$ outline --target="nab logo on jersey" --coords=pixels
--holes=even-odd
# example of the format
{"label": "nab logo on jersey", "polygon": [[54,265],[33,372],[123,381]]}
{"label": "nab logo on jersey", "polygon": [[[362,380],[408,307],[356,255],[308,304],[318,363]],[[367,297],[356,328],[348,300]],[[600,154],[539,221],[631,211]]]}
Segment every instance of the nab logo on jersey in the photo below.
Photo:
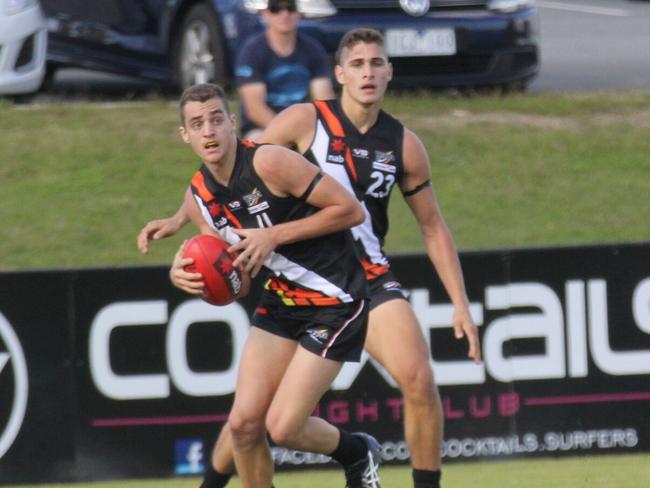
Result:
{"label": "nab logo on jersey", "polygon": [[342,164],[346,161],[342,153],[344,152],[346,147],[345,143],[342,139],[336,138],[330,142],[330,149],[326,158],[327,162],[338,164]]}
{"label": "nab logo on jersey", "polygon": [[10,449],[19,432],[23,422],[27,405],[28,391],[28,374],[24,354],[20,343],[11,325],[1,312],[0,314],[0,459]]}
{"label": "nab logo on jersey", "polygon": [[339,153],[343,153],[345,150],[346,145],[345,144],[344,140],[339,138],[335,138],[331,141],[330,145],[330,149],[332,152]]}
{"label": "nab logo on jersey", "polygon": [[327,159],[327,161],[332,163],[343,164],[345,160],[343,156],[339,154],[328,154]]}

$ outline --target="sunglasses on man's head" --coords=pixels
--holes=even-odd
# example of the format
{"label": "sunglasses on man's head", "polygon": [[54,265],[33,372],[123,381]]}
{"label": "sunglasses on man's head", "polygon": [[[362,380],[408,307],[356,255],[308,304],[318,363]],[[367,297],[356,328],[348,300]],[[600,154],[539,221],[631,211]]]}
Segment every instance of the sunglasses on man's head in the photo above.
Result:
{"label": "sunglasses on man's head", "polygon": [[293,13],[297,11],[297,9],[295,5],[273,5],[268,7],[268,9],[271,13],[275,14],[279,13],[283,11],[286,11],[290,13]]}

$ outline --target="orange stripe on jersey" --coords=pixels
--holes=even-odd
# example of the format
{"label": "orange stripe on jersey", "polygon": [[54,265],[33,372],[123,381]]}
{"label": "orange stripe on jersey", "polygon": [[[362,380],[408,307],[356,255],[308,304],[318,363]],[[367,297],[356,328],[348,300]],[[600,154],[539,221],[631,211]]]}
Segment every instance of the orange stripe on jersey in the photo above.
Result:
{"label": "orange stripe on jersey", "polygon": [[334,113],[330,109],[326,102],[321,100],[319,100],[314,102],[314,105],[320,110],[322,114],[325,119],[327,125],[331,130],[334,135],[338,137],[346,137],[342,126],[340,122]]}
{"label": "orange stripe on jersey", "polygon": [[201,198],[205,203],[209,202],[214,199],[214,196],[207,188],[203,174],[198,170],[194,175],[191,181],[192,186],[197,190]]}
{"label": "orange stripe on jersey", "polygon": [[380,264],[374,264],[370,262],[365,258],[361,258],[361,263],[366,273],[366,279],[371,280],[376,278],[384,274],[389,270],[388,266]]}
{"label": "orange stripe on jersey", "polygon": [[227,207],[226,205],[222,205],[222,208],[229,222],[235,227],[240,229],[242,228],[242,224],[240,222],[234,215]]}
{"label": "orange stripe on jersey", "polygon": [[354,182],[356,183],[358,179],[357,178],[356,168],[352,159],[351,151],[349,147],[346,147],[345,160],[350,174]]}
{"label": "orange stripe on jersey", "polygon": [[285,282],[276,278],[270,278],[265,284],[265,289],[273,291],[279,296],[288,304],[302,306],[329,306],[342,303],[338,298],[327,296],[317,291],[291,287]]}
{"label": "orange stripe on jersey", "polygon": [[[345,134],[341,122],[331,110],[325,101],[319,100],[314,102],[315,105],[324,117],[326,125],[328,126],[334,136],[344,138]],[[357,173],[353,162],[350,148],[346,146],[345,155],[345,160],[349,173],[355,183],[357,180]]]}

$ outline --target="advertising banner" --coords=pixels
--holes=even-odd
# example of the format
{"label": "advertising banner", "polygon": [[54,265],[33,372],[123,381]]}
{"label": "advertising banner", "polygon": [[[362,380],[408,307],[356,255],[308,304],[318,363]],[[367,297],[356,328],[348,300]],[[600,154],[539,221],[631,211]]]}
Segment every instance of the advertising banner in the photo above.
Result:
{"label": "advertising banner", "polygon": [[[164,266],[0,274],[0,484],[190,475],[202,473],[213,442],[232,404],[239,358],[249,327],[256,294],[222,308],[191,298],[171,286]],[[453,338],[451,326],[452,307],[426,256],[398,256],[391,260],[431,349],[431,361],[440,390],[445,420],[444,461],[533,456],[650,450],[650,249],[650,244],[621,245],[477,252],[461,254],[472,315],[480,330],[483,364],[477,365],[466,359],[467,343]],[[347,363],[314,412],[348,431],[364,430],[379,438],[386,463],[407,463],[409,456],[402,430],[403,409],[399,388],[385,370],[365,354],[360,364]],[[328,464],[328,457],[272,448],[278,470]]]}

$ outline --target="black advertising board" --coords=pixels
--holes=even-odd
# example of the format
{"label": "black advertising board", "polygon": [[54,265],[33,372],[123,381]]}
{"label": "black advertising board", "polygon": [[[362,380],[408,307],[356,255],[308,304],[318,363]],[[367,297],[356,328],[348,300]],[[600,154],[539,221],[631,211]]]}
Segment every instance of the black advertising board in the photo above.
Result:
{"label": "black advertising board", "polygon": [[[228,412],[233,396],[239,354],[248,330],[255,297],[221,308],[191,298],[171,287],[164,267],[140,267],[15,273],[0,273],[0,483],[18,483],[170,476],[201,473],[211,445]],[[461,255],[471,308],[481,335],[484,363],[476,366],[466,359],[466,343],[451,337],[451,305],[425,256],[396,256],[392,266],[409,293],[410,301],[428,341],[446,419],[443,455],[446,461],[474,459],[650,450],[650,248],[650,244],[621,245],[465,253]],[[360,364],[347,364],[317,408],[317,414],[346,429],[368,431],[381,440],[385,462],[406,462],[409,456],[402,435],[400,393],[389,376],[365,356]],[[326,464],[327,457],[273,448],[278,469]],[[39,470],[33,470],[34,458],[39,457]]]}

